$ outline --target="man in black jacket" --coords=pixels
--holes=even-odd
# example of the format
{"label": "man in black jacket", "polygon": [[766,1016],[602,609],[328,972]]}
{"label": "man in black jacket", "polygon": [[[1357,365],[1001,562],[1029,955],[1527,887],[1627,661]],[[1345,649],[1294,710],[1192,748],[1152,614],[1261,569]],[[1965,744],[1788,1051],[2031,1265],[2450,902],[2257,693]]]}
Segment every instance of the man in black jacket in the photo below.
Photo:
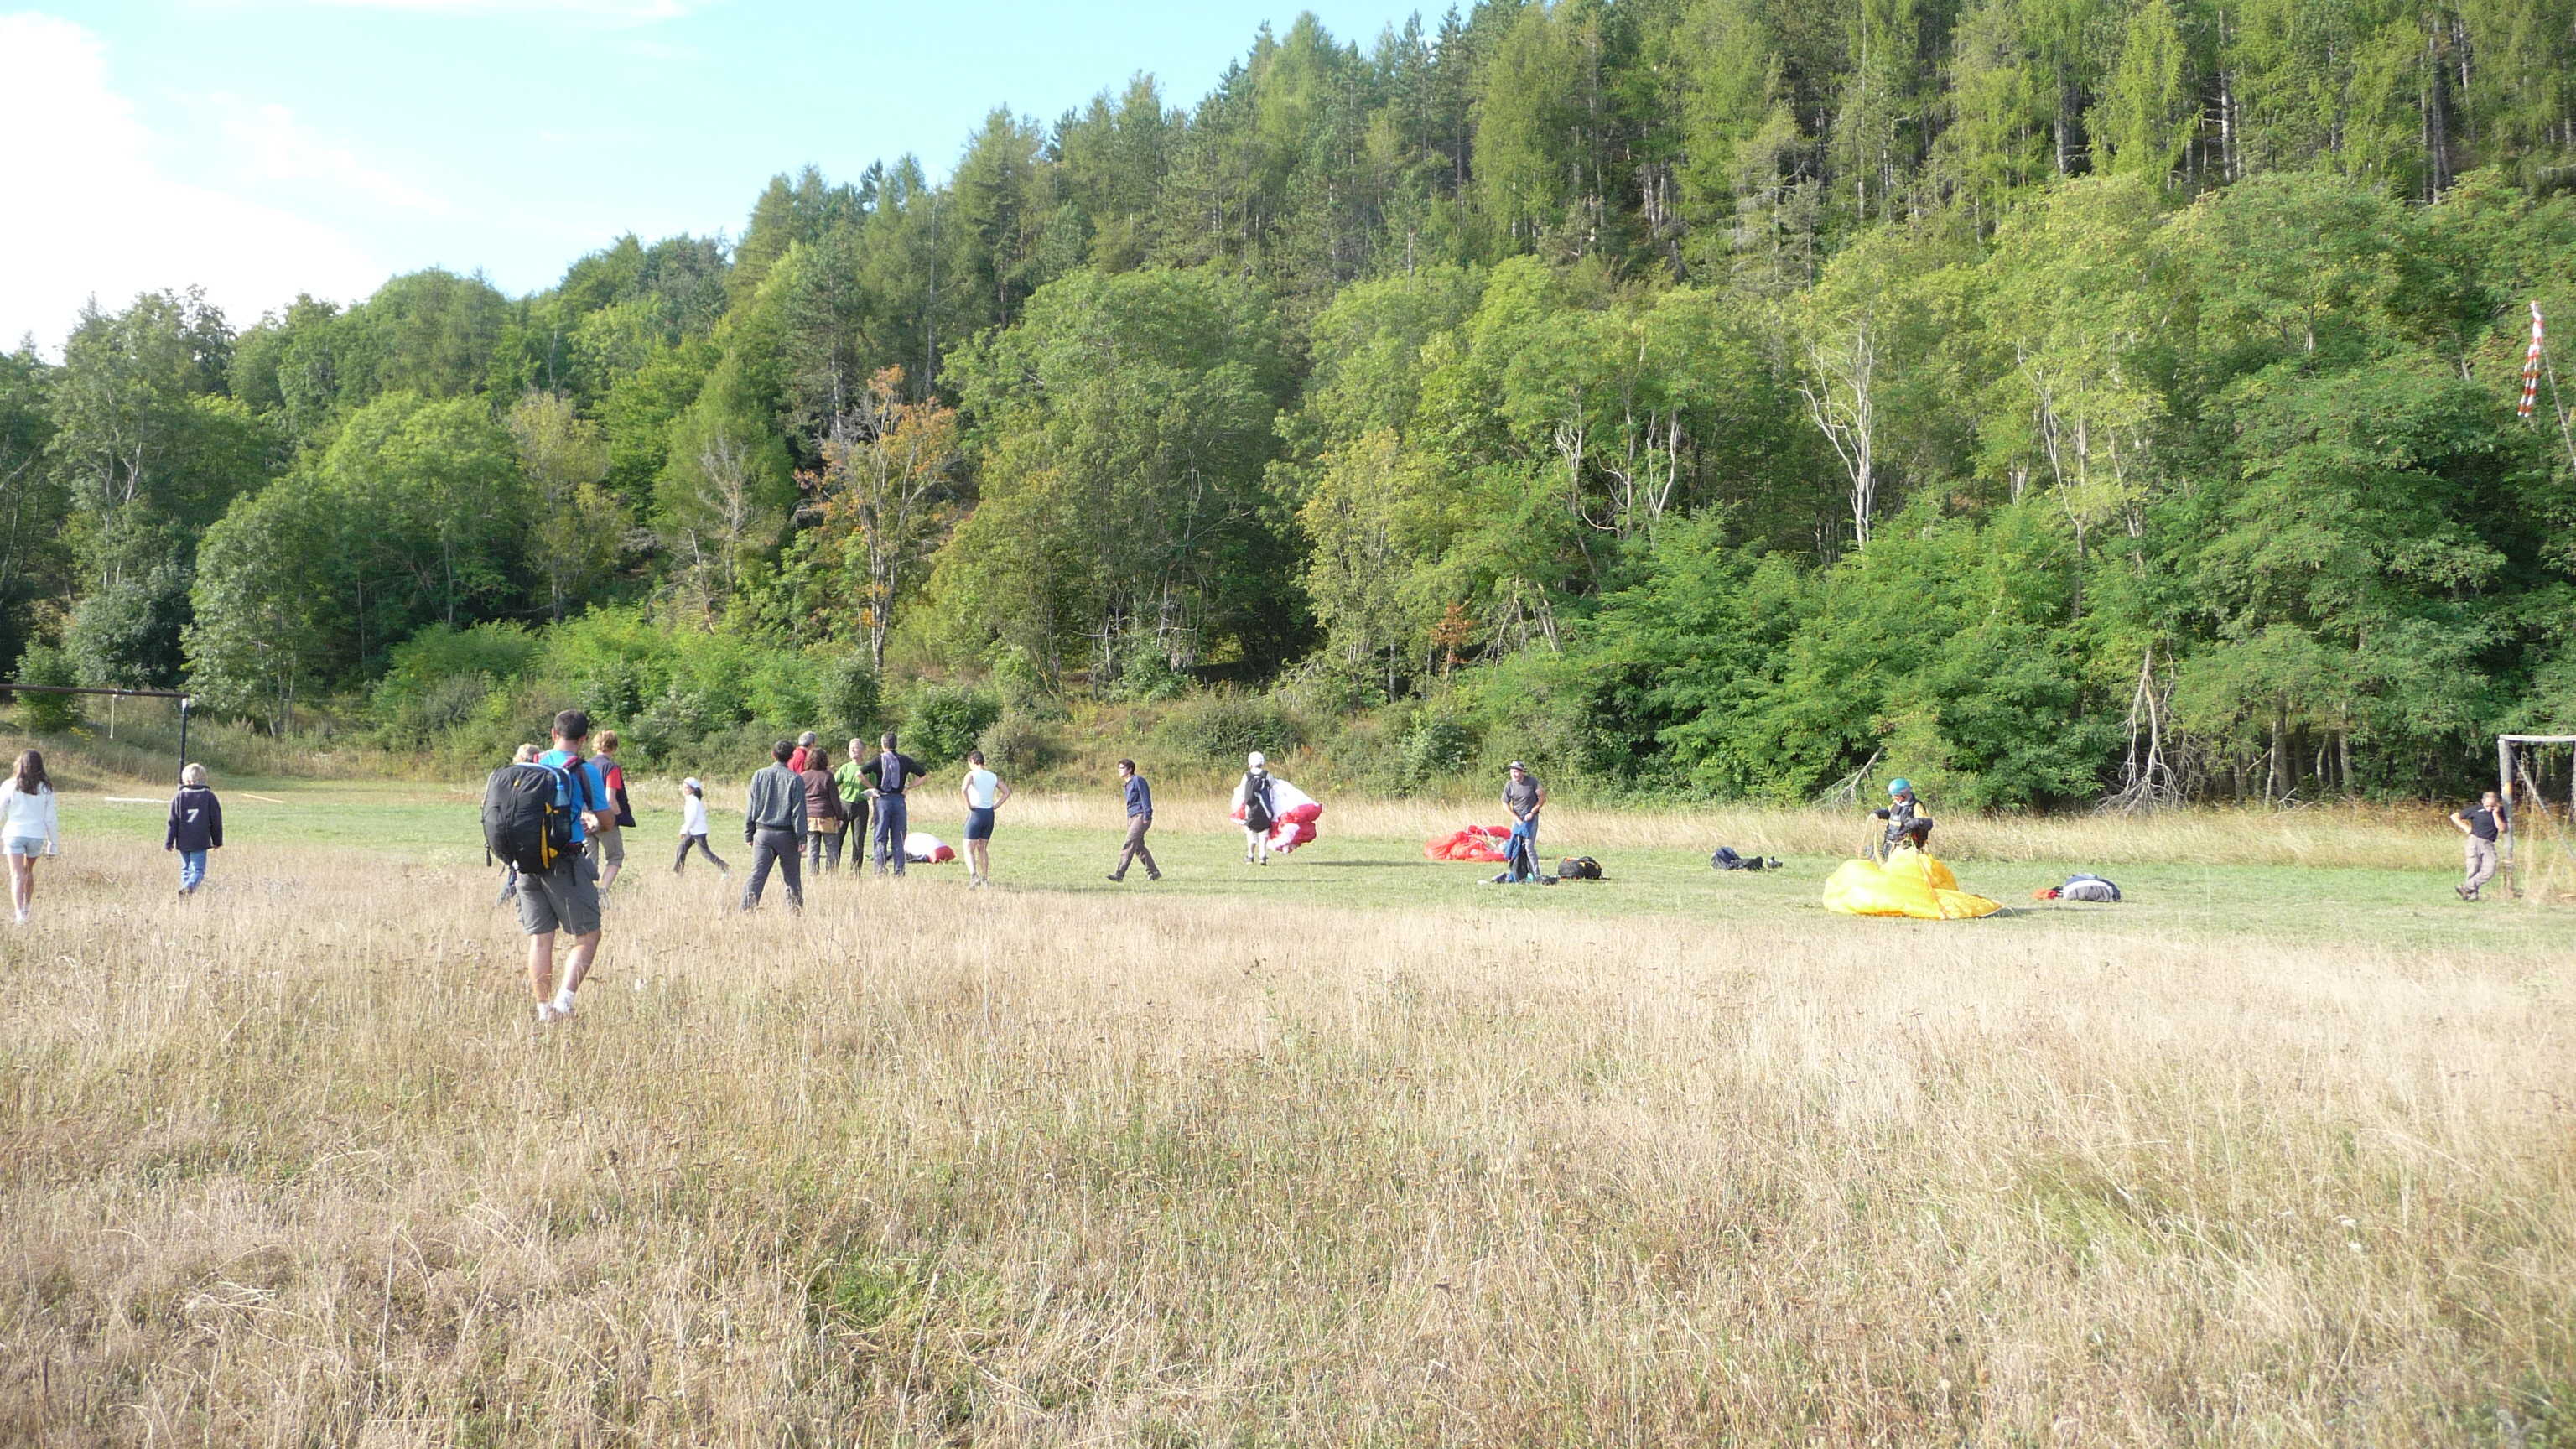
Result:
{"label": "man in black jacket", "polygon": [[804,781],[788,764],[797,746],[783,739],[773,746],[773,764],[757,772],[751,780],[745,813],[745,838],[753,853],[752,866],[740,907],[747,912],[758,904],[773,864],[781,871],[790,908],[801,912],[800,852],[808,829]]}
{"label": "man in black jacket", "polygon": [[203,764],[189,763],[182,769],[182,784],[171,804],[164,848],[179,853],[182,867],[179,895],[191,895],[204,881],[209,850],[223,845],[221,806],[207,782],[207,772]]}

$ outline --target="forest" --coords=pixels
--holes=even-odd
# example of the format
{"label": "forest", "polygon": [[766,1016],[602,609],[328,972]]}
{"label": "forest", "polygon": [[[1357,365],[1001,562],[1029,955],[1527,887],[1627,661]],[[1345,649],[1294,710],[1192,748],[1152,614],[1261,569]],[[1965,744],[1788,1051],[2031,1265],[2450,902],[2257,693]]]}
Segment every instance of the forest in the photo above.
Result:
{"label": "forest", "polygon": [[1304,747],[1319,778],[1412,790],[1516,756],[1599,796],[1807,799],[1893,768],[1975,808],[2415,796],[2473,785],[2499,728],[2576,729],[2576,451],[2553,366],[2529,418],[2516,416],[2533,305],[2576,330],[2576,0],[1490,0],[1355,43],[1303,16],[1252,45],[1195,103],[1140,74],[1051,120],[995,109],[942,177],[909,155],[836,179],[810,168],[770,180],[738,236],[617,237],[524,298],[443,270],[396,276],[355,306],[298,297],[248,321],[182,291],[93,304],[59,345],[0,355],[0,652],[23,682],[185,687],[226,716],[490,764],[559,702],[585,702],[649,761],[736,757],[767,730],[896,721],[1029,767],[1106,709],[1170,753]]}

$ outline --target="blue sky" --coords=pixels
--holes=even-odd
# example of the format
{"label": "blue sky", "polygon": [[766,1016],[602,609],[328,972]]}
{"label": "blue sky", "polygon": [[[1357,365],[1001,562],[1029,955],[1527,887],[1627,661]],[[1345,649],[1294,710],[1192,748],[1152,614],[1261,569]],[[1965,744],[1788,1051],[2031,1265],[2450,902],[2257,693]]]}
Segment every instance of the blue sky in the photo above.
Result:
{"label": "blue sky", "polygon": [[943,176],[986,111],[999,104],[1046,120],[1143,70],[1160,78],[1168,101],[1194,103],[1267,22],[1281,29],[1311,9],[1336,36],[1366,42],[1419,7],[1382,0],[1136,0],[1122,4],[1006,0],[926,6],[793,0],[40,0],[0,3],[0,191],[0,347],[31,331],[51,354],[87,295],[114,307],[138,290],[202,284],[240,327],[301,289],[348,302],[396,272],[429,265],[484,272],[513,294],[549,285],[572,258],[632,229],[648,239],[678,231],[737,233],[767,176],[812,162],[838,180],[908,151]]}

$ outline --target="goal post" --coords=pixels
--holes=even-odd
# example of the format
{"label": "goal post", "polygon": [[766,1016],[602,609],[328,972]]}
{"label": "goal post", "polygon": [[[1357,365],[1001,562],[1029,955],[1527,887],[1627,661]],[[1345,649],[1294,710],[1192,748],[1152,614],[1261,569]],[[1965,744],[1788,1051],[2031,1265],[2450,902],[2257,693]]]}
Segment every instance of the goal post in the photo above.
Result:
{"label": "goal post", "polygon": [[[2500,872],[2505,876],[2509,890],[2520,895],[2530,862],[2517,846],[2526,822],[2540,830],[2576,860],[2576,846],[2565,833],[2567,826],[2576,825],[2576,735],[2501,734],[2497,737],[2498,789],[2510,813],[2513,828],[2506,831],[2501,844]],[[2545,767],[2535,770],[2532,757],[2545,746],[2566,748],[2570,763],[2563,777],[2554,775]],[[2564,789],[2566,816],[2558,813],[2560,803],[2552,786]]]}
{"label": "goal post", "polygon": [[182,775],[188,762],[187,745],[193,697],[185,691],[171,690],[47,685],[0,680],[0,695],[29,693],[99,696],[111,698],[150,698],[171,700],[176,702],[178,728],[177,761],[173,768],[174,781]]}

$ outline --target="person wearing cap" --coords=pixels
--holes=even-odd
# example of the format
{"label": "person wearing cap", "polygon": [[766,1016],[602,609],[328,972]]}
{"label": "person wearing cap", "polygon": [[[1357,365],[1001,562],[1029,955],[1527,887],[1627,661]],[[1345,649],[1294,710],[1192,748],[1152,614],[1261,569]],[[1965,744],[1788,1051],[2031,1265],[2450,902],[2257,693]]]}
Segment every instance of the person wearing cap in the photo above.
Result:
{"label": "person wearing cap", "polygon": [[1266,866],[1269,858],[1267,839],[1276,822],[1273,783],[1267,772],[1265,755],[1258,750],[1247,755],[1247,769],[1235,792],[1232,807],[1239,811],[1246,838],[1246,863]]}
{"label": "person wearing cap", "polygon": [[1546,788],[1528,769],[1524,762],[1516,760],[1508,765],[1508,778],[1501,795],[1501,802],[1514,818],[1506,853],[1510,864],[1509,877],[1516,883],[1538,878],[1537,845],[1540,813],[1547,799]]}
{"label": "person wearing cap", "polygon": [[808,730],[800,734],[785,765],[792,772],[801,773],[808,767],[810,755],[819,747],[819,732]]}
{"label": "person wearing cap", "polygon": [[1883,859],[1892,853],[1906,834],[1909,824],[1919,816],[1920,806],[1909,779],[1898,777],[1889,782],[1890,804],[1873,812],[1874,818],[1886,822],[1879,855]]}
{"label": "person wearing cap", "polygon": [[679,846],[673,869],[675,874],[682,873],[693,846],[724,874],[729,875],[729,867],[721,858],[715,855],[708,843],[709,831],[708,818],[701,781],[693,776],[682,781],[683,801],[683,819]]}

